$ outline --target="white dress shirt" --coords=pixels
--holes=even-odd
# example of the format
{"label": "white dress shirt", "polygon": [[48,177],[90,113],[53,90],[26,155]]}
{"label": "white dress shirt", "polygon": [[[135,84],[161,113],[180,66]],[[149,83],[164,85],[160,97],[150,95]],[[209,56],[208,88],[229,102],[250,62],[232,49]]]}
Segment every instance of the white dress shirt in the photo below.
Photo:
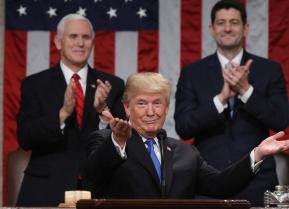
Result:
{"label": "white dress shirt", "polygon": [[[80,77],[79,81],[81,85],[83,92],[84,96],[86,91],[87,75],[88,71],[88,67],[86,64],[84,67],[80,69],[77,73]],[[67,86],[68,85],[72,77],[75,72],[70,69],[61,61],[60,63],[61,69],[64,75]]]}

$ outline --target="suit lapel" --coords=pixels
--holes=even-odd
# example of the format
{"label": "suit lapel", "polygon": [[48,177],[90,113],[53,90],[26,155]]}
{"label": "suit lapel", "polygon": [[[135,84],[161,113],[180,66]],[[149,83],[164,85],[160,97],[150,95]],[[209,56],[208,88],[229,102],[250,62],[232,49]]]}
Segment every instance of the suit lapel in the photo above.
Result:
{"label": "suit lapel", "polygon": [[[240,108],[242,108],[244,104],[240,101],[242,100],[237,99],[237,98],[236,96],[234,107],[234,111],[233,118],[232,117],[233,121],[237,115],[237,114],[240,110]],[[240,65],[245,65],[247,61],[251,58],[250,54],[244,50],[243,57],[242,57]],[[254,72],[254,66],[252,63],[250,70],[250,74],[249,72],[248,79],[250,84],[253,85],[254,81],[253,82]]]}
{"label": "suit lapel", "polygon": [[[254,68],[255,66],[254,64],[254,60],[249,70],[250,72],[248,77],[250,85],[251,83],[252,85],[254,81],[253,79],[255,70],[254,72]],[[243,55],[241,62],[241,65],[245,65],[248,60],[253,58],[251,56],[245,49]]]}
{"label": "suit lapel", "polygon": [[132,158],[136,160],[136,162],[140,164],[144,169],[148,171],[149,175],[154,179],[154,181],[159,189],[160,189],[160,184],[158,176],[152,161],[143,142],[141,137],[134,131],[133,132],[131,139],[129,139],[127,146],[128,155],[130,156],[134,156]]}
{"label": "suit lapel", "polygon": [[169,145],[167,141],[168,140],[164,140],[164,159],[165,171],[166,189],[166,195],[170,193],[169,192],[171,188],[173,176],[173,151],[171,147]]}
{"label": "suit lapel", "polygon": [[[222,73],[222,69],[221,64],[218,58],[217,53],[214,53],[214,54],[209,57],[208,56],[207,64],[207,68],[203,69],[207,72],[208,78],[207,84],[212,90],[211,95],[213,96],[217,95],[221,91],[223,87],[224,81]],[[226,118],[230,118],[230,112],[228,108],[226,108],[224,112]]]}
{"label": "suit lapel", "polygon": [[94,73],[93,74],[93,69],[90,67],[88,67],[87,81],[86,86],[85,103],[84,109],[83,120],[83,128],[86,127],[86,123],[91,120],[88,120],[88,119],[92,111],[94,111],[93,105],[94,103],[94,97],[96,89],[96,79],[97,79]]}
{"label": "suit lapel", "polygon": [[64,102],[64,96],[67,85],[63,74],[61,70],[59,63],[58,65],[57,65],[51,69],[51,82],[50,80],[51,85],[51,89],[55,89],[50,92],[53,92],[53,100],[52,98],[53,103],[55,103],[57,108],[62,107],[62,106]]}
{"label": "suit lapel", "polygon": [[[210,85],[214,91],[213,93],[215,94],[217,91],[217,93],[222,90],[224,80],[222,74],[222,70],[221,65],[218,58],[216,53],[209,57],[208,64],[208,70],[207,68],[208,74],[208,85]],[[204,70],[206,70],[205,68]]]}

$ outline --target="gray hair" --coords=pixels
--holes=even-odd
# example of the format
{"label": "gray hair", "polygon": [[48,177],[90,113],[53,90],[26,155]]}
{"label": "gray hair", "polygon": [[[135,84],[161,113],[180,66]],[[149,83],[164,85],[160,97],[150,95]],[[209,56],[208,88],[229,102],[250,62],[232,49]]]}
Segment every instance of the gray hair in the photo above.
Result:
{"label": "gray hair", "polygon": [[123,97],[123,101],[125,102],[129,102],[136,94],[140,92],[159,93],[164,93],[168,105],[170,103],[171,87],[171,86],[170,82],[159,73],[151,72],[139,72],[141,73],[136,73],[129,76],[126,83]]}
{"label": "gray hair", "polygon": [[64,30],[65,23],[70,20],[82,20],[87,22],[91,30],[91,35],[93,39],[94,37],[94,30],[92,25],[90,21],[85,17],[79,14],[73,13],[74,14],[69,14],[63,17],[59,22],[57,26],[57,35],[60,39],[62,37]]}

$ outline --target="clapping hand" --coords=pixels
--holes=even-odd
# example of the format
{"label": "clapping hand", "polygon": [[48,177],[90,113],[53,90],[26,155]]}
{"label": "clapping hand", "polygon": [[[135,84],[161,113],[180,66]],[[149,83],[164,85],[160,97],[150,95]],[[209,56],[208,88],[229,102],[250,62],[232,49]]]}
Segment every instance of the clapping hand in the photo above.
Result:
{"label": "clapping hand", "polygon": [[66,89],[64,96],[64,103],[61,109],[60,110],[59,114],[60,120],[60,124],[64,123],[65,120],[73,113],[75,106],[75,87],[76,89],[75,81],[72,79],[71,79]]}
{"label": "clapping hand", "polygon": [[109,93],[110,92],[112,87],[110,83],[107,81],[104,82],[99,79],[97,79],[97,88],[95,94],[94,103],[94,107],[98,113],[102,113],[102,112],[107,106],[107,100]]}
{"label": "clapping hand", "polygon": [[250,70],[251,65],[253,61],[252,59],[251,59],[247,61],[245,65],[241,66],[233,66],[235,67],[231,70],[225,68],[223,71],[223,75],[225,82],[227,82],[229,84],[233,91],[241,95],[241,96],[249,89],[250,85],[248,79],[248,77]]}

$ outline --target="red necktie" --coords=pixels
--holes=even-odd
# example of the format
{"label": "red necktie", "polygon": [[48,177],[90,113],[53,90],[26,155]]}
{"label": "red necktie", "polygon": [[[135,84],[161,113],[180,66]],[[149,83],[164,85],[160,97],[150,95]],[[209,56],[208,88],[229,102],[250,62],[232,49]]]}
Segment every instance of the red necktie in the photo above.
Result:
{"label": "red necktie", "polygon": [[75,108],[77,117],[77,123],[80,128],[81,128],[82,124],[83,113],[84,107],[84,98],[83,91],[81,85],[79,81],[80,77],[79,75],[75,73],[72,77],[74,80],[76,85],[75,94],[75,100],[76,104]]}

